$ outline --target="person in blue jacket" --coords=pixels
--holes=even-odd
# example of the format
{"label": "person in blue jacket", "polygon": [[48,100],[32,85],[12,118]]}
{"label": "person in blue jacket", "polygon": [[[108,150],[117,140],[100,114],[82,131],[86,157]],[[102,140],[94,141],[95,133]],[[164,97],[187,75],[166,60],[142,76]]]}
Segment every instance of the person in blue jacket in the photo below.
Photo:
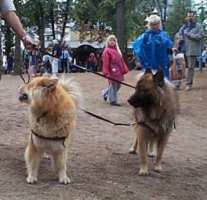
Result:
{"label": "person in blue jacket", "polygon": [[161,29],[161,19],[159,16],[155,15],[151,15],[151,16],[147,18],[148,23],[148,27],[143,34],[142,34],[137,38],[133,44],[133,50],[135,57],[139,59],[141,63],[142,67],[142,69],[146,69],[149,68],[156,72],[158,70],[157,69],[161,68],[164,72],[165,78],[169,79],[169,50],[172,48],[173,44],[169,36],[166,32]]}

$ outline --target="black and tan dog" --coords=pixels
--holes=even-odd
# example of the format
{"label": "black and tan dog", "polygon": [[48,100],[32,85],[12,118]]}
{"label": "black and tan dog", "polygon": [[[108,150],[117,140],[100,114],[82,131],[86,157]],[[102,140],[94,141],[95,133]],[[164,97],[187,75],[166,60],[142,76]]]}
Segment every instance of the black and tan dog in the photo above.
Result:
{"label": "black and tan dog", "polygon": [[152,144],[156,146],[156,152],[155,171],[161,171],[161,161],[164,149],[168,140],[169,135],[173,128],[176,116],[178,112],[178,100],[177,95],[175,90],[171,84],[164,80],[164,76],[162,70],[158,70],[158,71],[154,76],[149,68],[148,68],[142,77],[138,81],[136,87],[135,92],[128,100],[129,104],[133,106],[134,110],[135,129],[137,134],[134,143],[132,147],[131,152],[136,152],[138,144],[140,162],[140,166],[139,175],[147,175],[148,173],[147,154],[148,146],[152,146]]}

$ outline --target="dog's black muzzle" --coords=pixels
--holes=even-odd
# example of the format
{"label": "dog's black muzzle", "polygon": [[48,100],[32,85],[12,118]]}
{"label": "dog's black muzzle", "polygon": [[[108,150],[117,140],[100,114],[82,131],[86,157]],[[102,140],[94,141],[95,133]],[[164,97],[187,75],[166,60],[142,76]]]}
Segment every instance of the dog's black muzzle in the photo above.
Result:
{"label": "dog's black muzzle", "polygon": [[128,103],[132,106],[136,108],[136,107],[140,106],[139,101],[136,96],[137,95],[133,95],[128,99]]}
{"label": "dog's black muzzle", "polygon": [[28,95],[26,93],[22,93],[21,95],[20,93],[19,100],[20,101],[27,101],[28,99]]}
{"label": "dog's black muzzle", "polygon": [[152,97],[148,95],[141,95],[143,96],[135,94],[133,95],[128,99],[128,103],[135,108],[140,107],[141,107],[145,108],[150,106],[153,105],[153,97]]}

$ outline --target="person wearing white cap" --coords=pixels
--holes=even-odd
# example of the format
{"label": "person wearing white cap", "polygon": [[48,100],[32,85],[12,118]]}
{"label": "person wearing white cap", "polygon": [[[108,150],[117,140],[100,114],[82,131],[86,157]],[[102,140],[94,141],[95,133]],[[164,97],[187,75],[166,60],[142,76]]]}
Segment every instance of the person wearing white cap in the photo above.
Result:
{"label": "person wearing white cap", "polygon": [[140,60],[143,70],[149,68],[153,70],[155,73],[158,69],[162,69],[166,78],[169,79],[169,51],[172,47],[172,42],[169,36],[166,32],[162,30],[161,25],[161,18],[157,15],[150,15],[147,19],[148,24],[147,25],[147,30],[137,38],[133,44],[133,51],[136,57]]}

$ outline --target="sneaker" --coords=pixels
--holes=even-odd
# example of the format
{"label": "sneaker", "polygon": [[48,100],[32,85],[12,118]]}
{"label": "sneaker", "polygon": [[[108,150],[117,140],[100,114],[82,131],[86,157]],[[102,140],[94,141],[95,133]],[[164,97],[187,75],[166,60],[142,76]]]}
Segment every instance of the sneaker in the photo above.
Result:
{"label": "sneaker", "polygon": [[110,102],[110,105],[115,106],[120,106],[122,105],[115,102]]}
{"label": "sneaker", "polygon": [[185,89],[185,91],[190,91],[192,88],[192,86],[187,85]]}
{"label": "sneaker", "polygon": [[108,89],[107,87],[105,90],[104,88],[101,92],[101,96],[103,97],[104,101],[107,101],[108,95],[108,91],[107,93]]}
{"label": "sneaker", "polygon": [[107,96],[103,96],[104,101],[107,101]]}
{"label": "sneaker", "polygon": [[175,85],[175,88],[176,90],[180,90],[180,85]]}

